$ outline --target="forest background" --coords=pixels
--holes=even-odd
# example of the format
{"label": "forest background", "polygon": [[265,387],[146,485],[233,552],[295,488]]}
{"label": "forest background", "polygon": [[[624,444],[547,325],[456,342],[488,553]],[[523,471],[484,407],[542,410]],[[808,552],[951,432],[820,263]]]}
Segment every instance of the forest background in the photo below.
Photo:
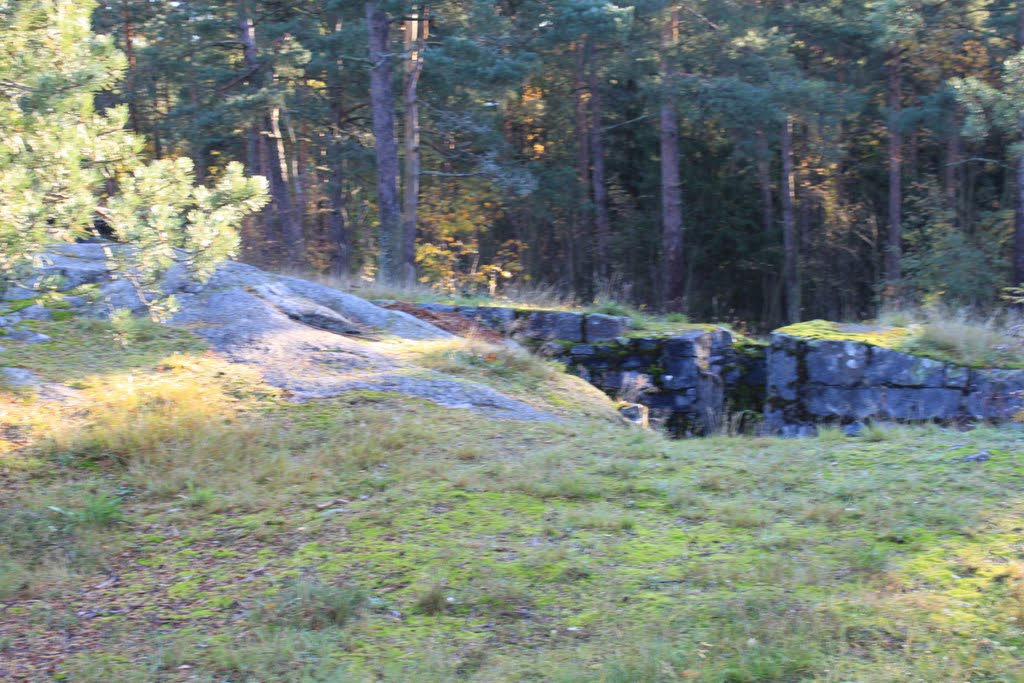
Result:
{"label": "forest background", "polygon": [[1001,0],[634,0],[440,0],[428,3],[346,0],[107,0],[94,11],[93,30],[113,35],[128,62],[124,80],[98,97],[101,108],[127,104],[129,128],[145,137],[147,158],[189,157],[200,183],[213,183],[234,160],[268,181],[271,202],[242,227],[242,259],[263,266],[342,277],[423,283],[452,294],[499,294],[510,288],[542,288],[581,302],[616,302],[763,329],[800,318],[868,318],[888,303],[944,302],[981,308],[996,305],[1005,288],[1024,281],[1024,3]]}

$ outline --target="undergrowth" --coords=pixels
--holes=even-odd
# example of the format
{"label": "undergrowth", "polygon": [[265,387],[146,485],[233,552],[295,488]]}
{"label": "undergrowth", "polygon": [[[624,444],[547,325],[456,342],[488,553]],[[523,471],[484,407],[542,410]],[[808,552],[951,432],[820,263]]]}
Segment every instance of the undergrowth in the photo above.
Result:
{"label": "undergrowth", "polygon": [[[867,428],[859,438],[825,429],[817,440],[723,437],[678,442],[591,416],[556,369],[511,351],[479,345],[407,348],[434,366],[542,397],[564,396],[560,422],[511,422],[378,392],[357,392],[337,399],[293,404],[239,367],[182,347],[195,342],[162,337],[128,361],[110,356],[90,373],[84,355],[64,349],[80,391],[74,401],[41,403],[20,395],[4,395],[0,455],[0,677],[84,681],[391,681],[736,682],[745,681],[1012,681],[1024,678],[1024,568],[1019,554],[1023,434],[1011,428],[960,432],[935,426]],[[75,328],[82,341],[112,340],[109,328]],[[16,360],[43,365],[41,353],[29,348]]]}

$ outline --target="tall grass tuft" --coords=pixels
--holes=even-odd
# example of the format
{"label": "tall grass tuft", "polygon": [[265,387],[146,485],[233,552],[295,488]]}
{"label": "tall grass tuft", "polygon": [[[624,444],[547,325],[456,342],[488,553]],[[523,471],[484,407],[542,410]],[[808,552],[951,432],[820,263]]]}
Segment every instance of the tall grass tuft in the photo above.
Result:
{"label": "tall grass tuft", "polygon": [[912,336],[900,346],[900,350],[974,367],[1024,366],[1024,322],[1017,313],[1005,312],[983,316],[964,309],[956,310],[937,305],[920,309],[906,309],[885,312],[878,318],[883,324],[910,328]]}

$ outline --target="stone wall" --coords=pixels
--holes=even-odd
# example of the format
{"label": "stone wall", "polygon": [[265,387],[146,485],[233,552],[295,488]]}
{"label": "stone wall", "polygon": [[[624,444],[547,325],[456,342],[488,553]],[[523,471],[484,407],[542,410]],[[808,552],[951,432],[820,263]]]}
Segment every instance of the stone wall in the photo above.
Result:
{"label": "stone wall", "polygon": [[1024,407],[1024,370],[974,369],[854,341],[814,340],[774,333],[768,353],[765,425],[772,432],[795,435],[814,432],[814,424],[829,423],[845,425],[855,432],[864,421],[878,420],[903,422],[932,421],[948,423],[985,421],[998,422],[1010,419]]}
{"label": "stone wall", "polygon": [[641,331],[631,330],[630,318],[610,315],[506,308],[418,304],[426,310],[460,313],[512,338],[538,354],[564,363],[568,371],[581,377],[615,399],[648,406],[651,423],[662,427],[675,436],[702,435],[719,431],[729,414],[744,412],[748,417],[760,412],[764,397],[765,375],[764,354],[756,348],[742,350],[735,348],[731,333],[724,328],[709,326],[676,335],[644,335]]}

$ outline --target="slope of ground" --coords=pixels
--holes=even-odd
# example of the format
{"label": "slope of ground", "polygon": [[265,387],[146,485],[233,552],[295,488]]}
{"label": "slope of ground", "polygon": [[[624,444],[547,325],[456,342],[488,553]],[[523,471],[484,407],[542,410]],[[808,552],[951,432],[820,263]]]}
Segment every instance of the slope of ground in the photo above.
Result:
{"label": "slope of ground", "polygon": [[1024,543],[1021,539],[1023,434],[1018,430],[871,429],[855,440],[827,430],[816,440],[725,438],[676,442],[608,421],[552,368],[496,347],[441,338],[419,346],[395,346],[394,362],[424,364],[484,386],[489,383],[562,418],[558,421],[510,421],[392,392],[363,390],[297,404],[250,366],[205,351],[206,343],[184,330],[73,320],[32,324],[53,339],[45,344],[7,343],[3,362],[70,383],[72,392],[47,401],[22,384],[4,391],[0,440],[0,679],[16,681],[796,681],[1012,681],[1024,679]]}
{"label": "slope of ground", "polygon": [[[446,374],[417,363],[420,348],[435,348],[459,342],[452,334],[400,311],[386,310],[350,294],[302,279],[276,275],[242,263],[224,262],[207,283],[197,287],[179,264],[170,269],[159,285],[163,295],[174,297],[178,310],[170,321],[173,326],[192,331],[223,358],[255,368],[267,383],[286,391],[296,401],[331,397],[359,390],[392,392],[429,400],[441,405],[475,410],[499,419],[556,420],[558,415],[537,405],[537,401],[511,397],[504,388]],[[39,258],[36,280],[57,284],[58,293],[45,296],[18,286],[5,293],[8,311],[0,310],[0,324],[15,343],[56,339],[53,345],[44,344],[33,355],[49,357],[55,380],[79,369],[62,367],[61,344],[70,336],[60,327],[48,336],[36,322],[78,315],[97,316],[117,310],[141,313],[146,311],[137,285],[108,268],[109,254],[125,247],[117,245],[87,243],[55,246]],[[601,395],[578,381],[572,391],[596,405]],[[0,363],[31,369],[22,358],[0,358]],[[25,330],[25,311],[31,312],[30,331]],[[611,403],[602,400],[604,413],[613,414]],[[56,312],[47,311],[47,305],[60,307]]]}

